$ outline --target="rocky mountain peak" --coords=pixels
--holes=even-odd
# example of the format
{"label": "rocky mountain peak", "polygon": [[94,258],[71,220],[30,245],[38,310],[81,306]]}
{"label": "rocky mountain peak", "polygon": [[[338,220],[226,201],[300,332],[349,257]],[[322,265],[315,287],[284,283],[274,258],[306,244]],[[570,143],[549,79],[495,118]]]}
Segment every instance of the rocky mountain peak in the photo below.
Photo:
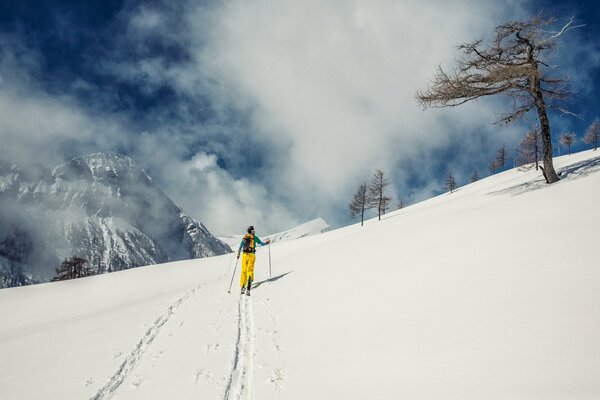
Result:
{"label": "rocky mountain peak", "polygon": [[[74,158],[54,168],[48,179],[20,179],[15,166],[0,165],[0,214],[11,220],[0,229],[0,287],[9,270],[18,270],[25,279],[21,279],[24,283],[48,281],[59,261],[71,256],[79,256],[89,261],[90,267],[100,273],[181,259],[206,257],[231,252],[230,248],[211,234],[202,223],[195,220],[173,202],[130,157],[112,153],[96,153]],[[28,246],[21,246],[18,259],[8,248],[26,240]],[[32,256],[43,251],[44,257]],[[34,260],[45,260],[42,266]],[[15,282],[14,276],[4,282]]]}

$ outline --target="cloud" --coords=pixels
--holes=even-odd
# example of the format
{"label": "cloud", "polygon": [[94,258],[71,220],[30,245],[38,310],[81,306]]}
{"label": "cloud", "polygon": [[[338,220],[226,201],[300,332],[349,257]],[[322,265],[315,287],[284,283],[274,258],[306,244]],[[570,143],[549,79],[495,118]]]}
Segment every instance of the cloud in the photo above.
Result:
{"label": "cloud", "polygon": [[492,99],[449,110],[420,110],[414,99],[415,91],[425,88],[438,64],[451,69],[458,44],[490,35],[495,25],[510,18],[528,16],[529,3],[482,1],[445,2],[393,1],[309,1],[297,2],[232,0],[227,2],[162,1],[140,4],[129,3],[99,35],[104,41],[91,47],[87,73],[66,84],[60,96],[42,87],[42,53],[1,43],[18,62],[0,64],[1,85],[0,102],[19,105],[22,114],[7,115],[1,135],[26,157],[29,143],[71,143],[73,152],[108,150],[130,153],[176,202],[218,234],[232,234],[252,223],[272,233],[320,215],[333,225],[347,223],[346,204],[359,182],[369,178],[377,167],[385,170],[393,178],[392,194],[408,196],[413,202],[440,192],[449,169],[462,184],[466,182],[475,165],[487,165],[500,145],[514,143],[533,121],[502,129],[489,123],[507,107],[503,100]]}
{"label": "cloud", "polygon": [[0,148],[0,158],[23,164],[38,162],[43,164],[53,157],[57,160],[61,145],[70,140],[84,141],[89,138],[90,130],[84,114],[80,112],[67,96],[51,96],[40,89],[39,83],[41,71],[41,55],[34,50],[29,48],[15,36],[1,35],[0,40],[0,75],[2,79],[0,85],[0,136],[2,144]]}
{"label": "cloud", "polygon": [[[195,119],[186,116],[186,107],[193,108],[194,102],[176,104],[177,118],[172,118],[173,108],[158,113],[151,119],[155,126],[143,130],[139,127],[147,125],[146,121],[137,121],[125,111],[115,112],[103,108],[105,100],[100,86],[80,78],[66,85],[63,91],[51,93],[43,83],[43,56],[16,36],[0,36],[0,142],[0,158],[19,165],[28,173],[47,174],[51,168],[72,157],[100,151],[114,151],[131,155],[140,165],[148,170],[162,188],[180,206],[207,225],[213,233],[224,234],[236,232],[251,223],[273,230],[301,222],[294,215],[270,196],[266,188],[249,177],[234,178],[228,171],[218,166],[215,153],[221,145],[219,137],[224,128],[218,120],[199,128],[194,126]],[[87,101],[76,95],[78,90],[97,96],[101,101]],[[236,133],[234,125],[228,124],[226,132],[230,136]],[[197,138],[205,142],[206,152],[198,149]],[[221,151],[235,152],[235,148],[227,147]],[[270,219],[276,223],[259,223]],[[137,69],[136,74],[146,72]]]}
{"label": "cloud", "polygon": [[[162,2],[123,9],[110,29],[114,37],[93,65],[98,74],[132,86],[150,100],[165,87],[177,93],[173,100],[155,107],[149,115],[129,115],[126,111],[104,109],[113,94],[101,94],[96,102],[73,94],[51,95],[34,81],[41,62],[19,60],[33,76],[31,85],[13,85],[14,90],[3,100],[17,104],[22,111],[4,122],[16,147],[22,146],[20,158],[27,158],[28,142],[40,142],[59,148],[64,142],[75,142],[73,151],[128,150],[182,206],[217,232],[228,233],[239,225],[262,224],[270,230],[281,230],[304,219],[322,216],[335,224],[344,219],[339,212],[358,176],[368,178],[374,168],[394,169],[400,161],[413,162],[410,155],[430,141],[443,148],[446,137],[440,118],[428,116],[416,107],[413,93],[426,82],[437,61],[451,57],[452,44],[469,39],[474,32],[489,28],[485,16],[496,6],[472,1],[469,12],[446,18],[452,7],[441,1],[433,7],[423,7],[417,2],[304,2],[300,4],[266,1],[253,2],[236,1],[208,6],[187,1],[177,6]],[[89,94],[102,91],[102,87],[80,78],[72,85]],[[466,111],[451,117],[454,124],[468,126],[474,121]],[[199,169],[195,163],[208,157],[211,166]]]}
{"label": "cloud", "polygon": [[247,225],[255,224],[263,233],[272,232],[278,228],[276,224],[269,225],[269,221],[283,221],[294,224],[299,223],[294,213],[279,203],[272,200],[270,195],[263,185],[257,184],[252,180],[252,176],[235,180],[229,173],[218,166],[216,156],[202,152],[197,152],[190,160],[171,164],[169,169],[174,174],[180,174],[178,181],[186,182],[186,187],[181,189],[180,193],[186,193],[181,198],[183,208],[187,210],[195,210],[202,215],[205,222],[210,230],[219,234],[228,234],[242,232]]}
{"label": "cloud", "polygon": [[[392,2],[330,2],[308,1],[300,3],[264,1],[251,2],[232,1],[215,11],[208,27],[200,25],[193,33],[204,41],[195,54],[198,72],[219,83],[225,92],[236,94],[234,99],[253,105],[252,130],[256,134],[290,143],[289,150],[281,154],[279,174],[274,178],[281,189],[295,194],[296,201],[291,203],[309,213],[337,201],[345,202],[357,176],[369,177],[375,168],[392,169],[402,160],[424,164],[429,161],[413,158],[415,149],[430,144],[429,148],[442,147],[449,143],[448,120],[471,131],[474,126],[488,133],[491,129],[485,124],[492,119],[488,102],[452,112],[425,113],[417,107],[414,97],[416,90],[426,85],[438,62],[452,60],[455,55],[455,45],[486,34],[493,28],[499,15],[509,17],[522,9],[492,2],[467,2],[459,11],[452,2],[436,2],[425,7],[418,1]],[[193,20],[206,10],[200,9],[197,14],[190,13]],[[211,39],[205,44],[207,34]]]}

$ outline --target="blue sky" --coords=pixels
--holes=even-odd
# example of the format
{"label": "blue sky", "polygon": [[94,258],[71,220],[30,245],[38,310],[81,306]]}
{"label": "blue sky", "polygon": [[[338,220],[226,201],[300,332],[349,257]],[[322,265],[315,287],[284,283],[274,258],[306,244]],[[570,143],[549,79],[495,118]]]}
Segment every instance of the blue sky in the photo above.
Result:
{"label": "blue sky", "polygon": [[[350,223],[346,204],[360,182],[368,179],[379,167],[392,179],[391,194],[412,203],[441,192],[446,173],[451,170],[460,184],[465,184],[475,167],[483,177],[501,144],[512,150],[535,120],[533,116],[507,128],[489,123],[508,106],[502,99],[489,99],[454,109],[421,110],[413,99],[416,90],[425,88],[438,63],[450,69],[457,54],[454,47],[462,42],[490,37],[493,27],[509,19],[526,18],[542,9],[559,15],[559,26],[573,16],[583,26],[566,34],[554,59],[561,71],[570,76],[576,94],[567,106],[582,118],[551,115],[554,136],[571,130],[580,136],[599,113],[600,105],[596,91],[600,76],[599,7],[585,1],[432,1],[425,7],[420,1],[330,1],[283,2],[274,0],[240,1],[34,1],[0,2],[0,157],[32,167],[57,164],[70,157],[100,151],[117,152],[133,156],[177,203],[218,234],[237,233],[250,223],[269,234],[319,216],[335,226]],[[579,141],[574,150],[586,148]]]}

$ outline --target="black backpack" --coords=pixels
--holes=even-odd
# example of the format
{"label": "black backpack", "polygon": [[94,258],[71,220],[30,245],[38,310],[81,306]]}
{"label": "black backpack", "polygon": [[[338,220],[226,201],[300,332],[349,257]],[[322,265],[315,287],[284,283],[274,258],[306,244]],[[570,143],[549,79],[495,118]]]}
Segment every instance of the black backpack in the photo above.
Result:
{"label": "black backpack", "polygon": [[244,236],[243,241],[243,245],[242,247],[244,252],[254,252],[255,250],[256,249],[252,246],[253,244],[253,239],[251,235],[248,234]]}

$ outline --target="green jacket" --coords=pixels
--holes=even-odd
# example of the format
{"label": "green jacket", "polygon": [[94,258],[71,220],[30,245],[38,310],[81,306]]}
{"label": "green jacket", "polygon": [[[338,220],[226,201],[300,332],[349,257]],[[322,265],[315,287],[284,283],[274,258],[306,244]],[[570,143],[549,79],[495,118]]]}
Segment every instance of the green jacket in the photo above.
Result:
{"label": "green jacket", "polygon": [[245,241],[246,237],[251,237],[250,248],[253,249],[249,252],[255,252],[256,244],[263,246],[265,245],[258,236],[250,234],[245,234],[241,242],[238,250],[238,254],[241,252]]}

